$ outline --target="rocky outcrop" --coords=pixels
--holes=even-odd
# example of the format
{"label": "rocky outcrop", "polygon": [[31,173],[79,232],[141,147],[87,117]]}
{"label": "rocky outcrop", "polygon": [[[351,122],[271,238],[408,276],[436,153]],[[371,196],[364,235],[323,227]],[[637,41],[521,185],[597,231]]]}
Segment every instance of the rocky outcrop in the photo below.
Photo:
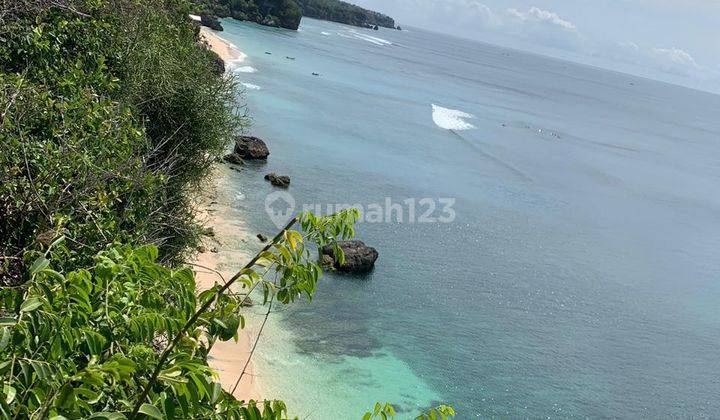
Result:
{"label": "rocky outcrop", "polygon": [[200,15],[201,21],[201,25],[208,27],[211,29],[218,31],[223,31],[223,28],[220,23],[217,17],[213,15],[203,14]]}
{"label": "rocky outcrop", "polygon": [[289,187],[290,183],[290,176],[281,176],[274,173],[268,173],[264,178],[268,181],[274,186],[285,188]]}
{"label": "rocky outcrop", "polygon": [[256,137],[248,136],[237,136],[234,153],[246,160],[266,160],[270,153],[264,141]]}
{"label": "rocky outcrop", "polygon": [[232,154],[225,155],[223,158],[224,161],[233,164],[240,165],[244,164],[244,162],[242,158],[239,154],[235,153],[230,153]]}
{"label": "rocky outcrop", "polygon": [[338,245],[342,250],[344,254],[345,260],[343,264],[339,264],[334,254],[334,249],[332,245],[325,246],[320,250],[322,262],[329,264],[332,261],[332,267],[338,271],[348,273],[365,273],[372,270],[379,255],[376,249],[365,245],[361,240],[351,240],[349,241],[339,241]]}
{"label": "rocky outcrop", "polygon": [[369,27],[372,29],[376,25],[388,28],[394,28],[395,24],[394,20],[388,16],[374,11],[363,8],[342,0],[295,0],[300,6],[303,16],[317,19],[328,20],[361,27]]}

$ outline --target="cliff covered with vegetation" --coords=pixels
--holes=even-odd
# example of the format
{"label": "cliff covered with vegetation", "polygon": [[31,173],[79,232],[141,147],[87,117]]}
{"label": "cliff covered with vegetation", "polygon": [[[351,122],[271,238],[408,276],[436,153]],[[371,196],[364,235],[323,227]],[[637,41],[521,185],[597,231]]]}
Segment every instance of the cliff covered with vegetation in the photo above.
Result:
{"label": "cliff covered with vegetation", "polygon": [[240,20],[247,20],[268,26],[276,26],[296,30],[299,25],[302,16],[331,21],[362,27],[371,27],[378,26],[394,28],[395,24],[393,19],[388,16],[339,0],[196,0],[196,11],[201,14],[209,14],[221,17],[230,17]]}
{"label": "cliff covered with vegetation", "polygon": [[195,9],[198,13],[215,15],[219,17],[231,17],[239,20],[255,22],[264,25],[296,30],[300,23],[302,15],[301,9],[294,0],[195,0]]}
{"label": "cliff covered with vegetation", "polygon": [[311,17],[316,19],[327,20],[361,27],[378,26],[390,28],[395,28],[395,21],[390,17],[375,11],[365,9],[361,7],[339,0],[297,0],[302,10],[303,16]]}

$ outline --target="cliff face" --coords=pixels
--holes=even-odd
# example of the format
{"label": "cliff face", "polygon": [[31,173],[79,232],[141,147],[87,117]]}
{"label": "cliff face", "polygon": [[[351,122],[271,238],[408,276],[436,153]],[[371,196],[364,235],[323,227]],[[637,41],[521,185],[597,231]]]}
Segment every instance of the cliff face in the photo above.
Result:
{"label": "cliff face", "polygon": [[390,28],[395,28],[395,21],[390,17],[381,13],[365,9],[355,5],[339,0],[296,0],[299,4],[302,10],[302,15],[313,18],[332,21],[361,27],[380,26]]}
{"label": "cliff face", "polygon": [[395,24],[393,19],[386,15],[338,0],[195,0],[198,7],[202,11],[222,17],[232,17],[239,20],[249,20],[265,25],[297,30],[303,15],[308,17],[364,27],[380,26],[394,29]]}
{"label": "cliff face", "polygon": [[220,17],[231,17],[240,20],[246,20],[256,22],[263,25],[297,30],[302,16],[301,10],[297,3],[293,0],[199,0],[197,3],[198,8],[208,13],[211,13]]}

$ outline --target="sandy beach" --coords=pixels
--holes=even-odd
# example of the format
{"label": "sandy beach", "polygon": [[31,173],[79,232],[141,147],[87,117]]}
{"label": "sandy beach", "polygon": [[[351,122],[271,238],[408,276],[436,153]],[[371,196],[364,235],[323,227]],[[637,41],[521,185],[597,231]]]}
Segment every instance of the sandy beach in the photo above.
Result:
{"label": "sandy beach", "polygon": [[[207,238],[202,250],[193,261],[197,284],[200,290],[205,290],[232,277],[241,266],[252,257],[239,249],[246,238],[244,224],[234,215],[228,198],[218,194],[218,185],[223,185],[229,169],[222,167],[216,167],[211,183],[197,202],[197,216],[206,227],[212,228],[214,236]],[[209,365],[216,370],[223,388],[230,392],[235,387],[250,354],[257,332],[251,314],[246,314],[246,327],[239,331],[239,341],[216,342],[211,351]],[[240,51],[233,45],[220,38],[210,29],[202,26],[201,33],[210,46],[223,60],[239,62],[245,59],[246,55]],[[260,399],[255,368],[251,362],[234,393],[235,397],[241,400]]]}
{"label": "sandy beach", "polygon": [[[206,290],[231,278],[252,256],[240,249],[248,236],[243,222],[234,216],[229,200],[217,192],[217,186],[224,182],[229,168],[217,167],[213,176],[212,182],[196,205],[198,218],[207,228],[212,228],[213,236],[206,238],[202,252],[198,253],[193,262],[198,290]],[[239,378],[250,354],[254,341],[258,334],[253,308],[247,308],[243,313],[246,319],[246,327],[240,330],[238,341],[216,342],[210,353],[209,365],[218,373],[220,381],[224,389],[231,391]],[[239,400],[260,399],[255,366],[251,361],[234,394]],[[242,289],[239,287],[232,290],[242,293]]]}
{"label": "sandy beach", "polygon": [[201,35],[209,45],[211,49],[219,55],[226,63],[230,62],[234,62],[236,63],[241,62],[248,56],[239,50],[238,50],[236,46],[220,37],[217,32],[203,26],[201,29]]}

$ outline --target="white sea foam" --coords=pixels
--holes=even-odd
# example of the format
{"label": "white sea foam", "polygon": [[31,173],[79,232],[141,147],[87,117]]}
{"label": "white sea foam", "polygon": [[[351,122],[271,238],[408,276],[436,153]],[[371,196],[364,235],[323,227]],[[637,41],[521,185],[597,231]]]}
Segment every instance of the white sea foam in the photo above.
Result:
{"label": "white sea foam", "polygon": [[241,83],[246,89],[251,90],[260,90],[261,88],[260,86],[250,83],[243,82]]}
{"label": "white sea foam", "polygon": [[353,30],[348,31],[356,38],[378,45],[383,46],[392,45],[392,42],[386,40],[381,38],[372,36],[362,33]]}
{"label": "white sea foam", "polygon": [[257,71],[254,67],[250,66],[243,66],[235,69],[236,72],[245,73],[254,73]]}
{"label": "white sea foam", "polygon": [[321,34],[324,35],[328,36],[332,34],[330,32],[322,31]]}
{"label": "white sea foam", "polygon": [[475,126],[465,121],[464,119],[475,118],[475,116],[462,111],[446,108],[433,104],[432,105],[432,117],[435,124],[441,128],[451,130],[465,130],[475,128]]}

